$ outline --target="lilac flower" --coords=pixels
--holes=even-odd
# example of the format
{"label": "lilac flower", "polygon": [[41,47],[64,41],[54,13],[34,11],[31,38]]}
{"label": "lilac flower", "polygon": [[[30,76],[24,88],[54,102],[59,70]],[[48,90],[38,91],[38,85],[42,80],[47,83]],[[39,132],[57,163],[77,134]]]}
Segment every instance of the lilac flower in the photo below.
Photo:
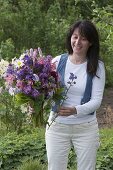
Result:
{"label": "lilac flower", "polygon": [[38,90],[34,89],[33,88],[31,93],[33,94],[31,94],[33,98],[34,97],[35,98],[39,96],[40,94]]}
{"label": "lilac flower", "polygon": [[11,64],[10,63],[7,69],[6,73],[11,74],[15,73],[14,72],[14,66]]}
{"label": "lilac flower", "polygon": [[29,85],[26,86],[24,86],[23,91],[23,92],[28,95],[29,94],[32,92],[32,87]]}
{"label": "lilac flower", "polygon": [[70,75],[69,79],[73,81],[75,79],[77,79],[77,75],[76,77],[73,73],[70,73]]}
{"label": "lilac flower", "polygon": [[51,55],[47,55],[46,58],[49,62],[52,60],[52,56]]}
{"label": "lilac flower", "polygon": [[17,79],[20,79],[21,80],[26,78],[26,75],[32,75],[33,74],[32,70],[28,67],[26,67],[26,66],[22,68],[17,71],[16,76],[17,74]]}
{"label": "lilac flower", "polygon": [[17,80],[16,87],[22,91],[25,85],[25,82],[21,81],[22,80]]}
{"label": "lilac flower", "polygon": [[48,73],[50,72],[51,68],[51,67],[50,63],[45,63],[44,67],[42,71]]}
{"label": "lilac flower", "polygon": [[33,67],[34,73],[40,73],[44,67],[44,65],[37,62],[36,62]]}
{"label": "lilac flower", "polygon": [[33,80],[35,78],[33,74],[29,75],[31,74],[27,74],[25,77],[25,80]]}
{"label": "lilac flower", "polygon": [[25,78],[25,74],[26,74],[24,71],[24,69],[20,69],[22,70],[18,70],[16,74],[17,78],[17,79],[22,80]]}
{"label": "lilac flower", "polygon": [[40,73],[39,76],[40,79],[43,79],[48,77],[49,76],[45,73]]}
{"label": "lilac flower", "polygon": [[37,49],[34,49],[33,53],[33,57],[36,58],[37,57],[37,53],[38,53]]}
{"label": "lilac flower", "polygon": [[32,66],[33,64],[33,60],[29,57],[31,56],[25,55],[23,59],[25,64],[29,66]]}

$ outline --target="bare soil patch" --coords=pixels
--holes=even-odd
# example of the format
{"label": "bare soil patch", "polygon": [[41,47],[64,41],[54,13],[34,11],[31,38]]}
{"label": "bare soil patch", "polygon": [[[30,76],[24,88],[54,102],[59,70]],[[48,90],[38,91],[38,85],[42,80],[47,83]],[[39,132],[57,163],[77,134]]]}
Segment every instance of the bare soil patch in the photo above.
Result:
{"label": "bare soil patch", "polygon": [[101,106],[97,111],[97,117],[99,125],[100,128],[107,127],[113,127],[113,88],[108,88],[106,89],[105,90],[103,100]]}

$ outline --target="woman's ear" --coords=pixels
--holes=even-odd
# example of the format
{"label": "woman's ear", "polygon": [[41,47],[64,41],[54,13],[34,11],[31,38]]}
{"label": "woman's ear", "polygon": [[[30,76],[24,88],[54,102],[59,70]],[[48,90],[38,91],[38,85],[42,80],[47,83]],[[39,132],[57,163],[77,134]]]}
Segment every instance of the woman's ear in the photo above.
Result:
{"label": "woman's ear", "polygon": [[92,46],[92,43],[90,43],[89,46]]}

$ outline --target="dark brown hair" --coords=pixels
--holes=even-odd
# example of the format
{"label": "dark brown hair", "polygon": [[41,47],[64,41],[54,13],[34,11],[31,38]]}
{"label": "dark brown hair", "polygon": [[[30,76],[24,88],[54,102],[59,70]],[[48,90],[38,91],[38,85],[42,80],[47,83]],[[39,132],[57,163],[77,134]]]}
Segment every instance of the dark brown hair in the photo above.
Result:
{"label": "dark brown hair", "polygon": [[88,61],[87,66],[87,72],[94,76],[95,76],[97,71],[99,58],[99,49],[100,51],[99,37],[98,32],[96,28],[92,22],[87,20],[82,20],[84,21],[78,21],[76,22],[70,27],[67,35],[66,46],[69,54],[73,54],[73,51],[71,45],[71,37],[76,28],[80,29],[79,30],[79,33],[83,36],[92,44],[89,48],[87,52],[87,56],[86,56]]}

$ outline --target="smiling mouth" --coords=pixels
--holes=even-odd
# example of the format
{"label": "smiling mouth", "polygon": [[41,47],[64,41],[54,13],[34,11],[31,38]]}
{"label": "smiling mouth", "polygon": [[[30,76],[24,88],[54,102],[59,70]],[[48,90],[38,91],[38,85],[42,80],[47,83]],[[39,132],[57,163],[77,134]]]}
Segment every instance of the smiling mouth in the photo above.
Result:
{"label": "smiling mouth", "polygon": [[75,49],[79,50],[83,47],[80,46],[74,46]]}

